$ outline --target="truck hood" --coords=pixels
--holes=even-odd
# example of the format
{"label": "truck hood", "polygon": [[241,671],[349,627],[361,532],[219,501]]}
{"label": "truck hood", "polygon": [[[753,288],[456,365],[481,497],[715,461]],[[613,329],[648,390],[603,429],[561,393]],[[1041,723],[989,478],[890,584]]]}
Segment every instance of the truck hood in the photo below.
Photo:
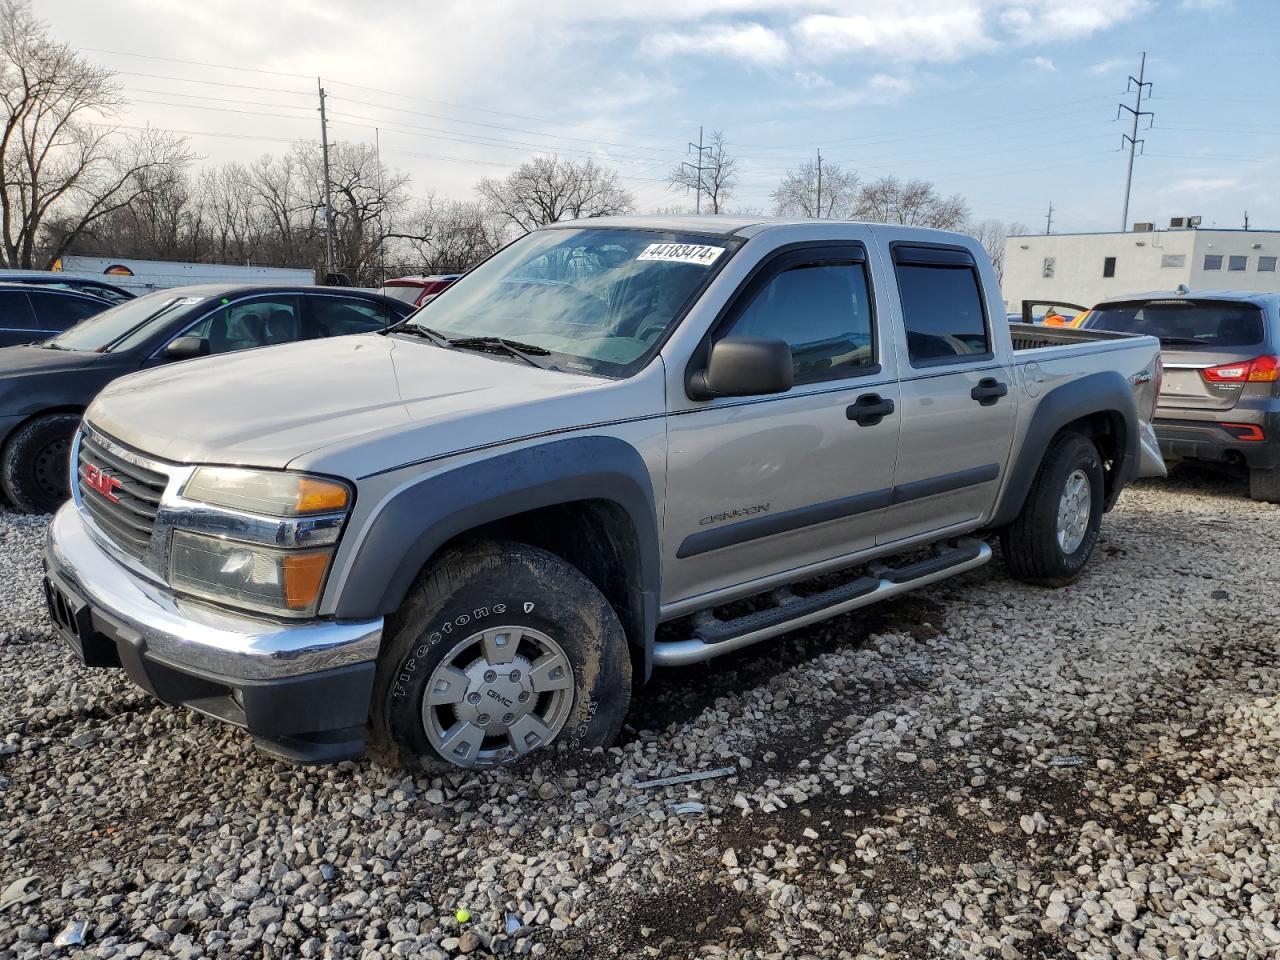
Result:
{"label": "truck hood", "polygon": [[608,419],[585,395],[614,392],[617,381],[545,370],[493,355],[443,349],[417,339],[369,334],[297,343],[179,363],[121,378],[102,391],[85,415],[100,430],[141,451],[169,461],[308,469],[354,478],[462,450]]}

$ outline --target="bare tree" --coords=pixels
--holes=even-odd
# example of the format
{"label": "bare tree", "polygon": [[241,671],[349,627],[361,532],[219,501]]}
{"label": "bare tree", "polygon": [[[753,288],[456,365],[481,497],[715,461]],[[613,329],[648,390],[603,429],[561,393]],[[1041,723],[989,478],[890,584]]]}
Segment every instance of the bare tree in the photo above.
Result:
{"label": "bare tree", "polygon": [[634,209],[634,197],[621,185],[617,173],[590,161],[570,161],[551,156],[533,158],[503,179],[485,178],[477,184],[477,190],[486,206],[500,221],[524,232],[562,220],[628,213]]}
{"label": "bare tree", "polygon": [[1027,232],[1025,225],[1017,222],[1008,223],[995,219],[989,219],[971,225],[966,228],[982,245],[990,257],[998,279],[1002,282],[1005,252],[1008,237]]}
{"label": "bare tree", "polygon": [[968,206],[959,195],[941,196],[932,183],[922,180],[901,181],[894,177],[888,176],[863,186],[858,195],[854,215],[858,219],[876,222],[954,230],[962,228],[968,220]]}
{"label": "bare tree", "polygon": [[440,200],[430,193],[420,207],[407,218],[405,232],[391,235],[399,249],[393,254],[394,262],[404,273],[448,273],[463,272],[490,256],[501,246],[501,229],[480,203]]}
{"label": "bare tree", "polygon": [[668,175],[667,182],[670,187],[695,191],[706,197],[712,214],[722,214],[725,210],[725,205],[732,195],[738,181],[737,172],[737,160],[728,153],[726,140],[722,131],[712,131],[709,143],[704,148],[700,164],[681,163],[676,165]]}
{"label": "bare tree", "polygon": [[148,131],[126,140],[107,122],[123,104],[111,72],[87,62],[69,46],[52,40],[25,0],[0,0],[0,155],[0,252],[4,266],[27,268],[51,263],[92,225],[178,177],[190,159],[185,142],[161,131]]}
{"label": "bare tree", "polygon": [[821,173],[821,198],[819,207],[818,170],[815,161],[806,161],[794,170],[788,170],[779,185],[771,194],[775,207],[775,214],[781,216],[800,216],[825,219],[842,219],[850,217],[854,206],[860,181],[856,173],[833,163],[824,164]]}

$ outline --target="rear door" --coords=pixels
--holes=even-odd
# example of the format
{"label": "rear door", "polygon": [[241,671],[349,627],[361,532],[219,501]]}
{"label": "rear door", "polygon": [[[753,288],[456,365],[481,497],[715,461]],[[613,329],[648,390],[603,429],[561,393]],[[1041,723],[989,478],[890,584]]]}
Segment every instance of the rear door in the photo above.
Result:
{"label": "rear door", "polygon": [[24,344],[47,338],[48,334],[39,327],[33,312],[25,289],[11,289],[0,290],[0,346]]}
{"label": "rear door", "polygon": [[1012,370],[997,358],[978,266],[967,249],[956,246],[894,243],[890,251],[896,282],[897,303],[907,340],[900,350],[902,430],[893,482],[893,499],[877,542],[887,543],[972,522],[992,505],[1010,453],[1015,411]]}
{"label": "rear door", "polygon": [[1095,308],[1085,322],[1084,327],[1157,336],[1160,340],[1165,374],[1158,403],[1158,414],[1169,418],[1200,412],[1215,415],[1232,410],[1253,392],[1269,397],[1276,382],[1276,361],[1268,344],[1265,314],[1261,308],[1246,301],[1177,299],[1102,304]]}
{"label": "rear door", "polygon": [[65,331],[76,324],[109,308],[109,304],[94,298],[81,296],[70,292],[55,290],[33,290],[28,293],[38,324],[49,336]]}

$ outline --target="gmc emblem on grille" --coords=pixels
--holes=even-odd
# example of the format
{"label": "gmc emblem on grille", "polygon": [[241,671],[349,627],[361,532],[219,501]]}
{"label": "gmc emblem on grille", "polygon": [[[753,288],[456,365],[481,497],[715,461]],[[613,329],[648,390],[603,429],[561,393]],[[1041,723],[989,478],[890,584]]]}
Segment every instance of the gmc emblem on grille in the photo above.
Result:
{"label": "gmc emblem on grille", "polygon": [[122,486],[121,480],[106,473],[98,467],[89,462],[83,465],[82,476],[85,484],[113,503],[120,503],[119,497],[113,492]]}

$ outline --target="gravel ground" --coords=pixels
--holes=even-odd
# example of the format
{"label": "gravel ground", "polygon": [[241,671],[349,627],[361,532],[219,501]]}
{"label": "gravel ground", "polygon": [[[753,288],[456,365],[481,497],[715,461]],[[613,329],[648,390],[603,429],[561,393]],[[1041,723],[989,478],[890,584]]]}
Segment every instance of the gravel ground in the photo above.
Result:
{"label": "gravel ground", "polygon": [[[1280,957],[1280,683],[1274,627],[1280,595],[1280,509],[1248,502],[1241,488],[1204,473],[1133,487],[1107,521],[1091,570],[1076,586],[1054,593],[1009,582],[998,561],[968,576],[714,664],[663,674],[637,698],[622,745],[605,753],[495,774],[412,778],[362,762],[308,771],[261,757],[240,733],[150,700],[113,674],[81,670],[49,633],[37,582],[44,520],[0,516],[0,890],[27,877],[26,896],[0,909],[0,958],[68,955],[53,942],[72,920],[85,920],[83,956],[444,957],[460,953],[608,957]],[[734,776],[663,788],[637,788],[644,779],[730,765]]]}

